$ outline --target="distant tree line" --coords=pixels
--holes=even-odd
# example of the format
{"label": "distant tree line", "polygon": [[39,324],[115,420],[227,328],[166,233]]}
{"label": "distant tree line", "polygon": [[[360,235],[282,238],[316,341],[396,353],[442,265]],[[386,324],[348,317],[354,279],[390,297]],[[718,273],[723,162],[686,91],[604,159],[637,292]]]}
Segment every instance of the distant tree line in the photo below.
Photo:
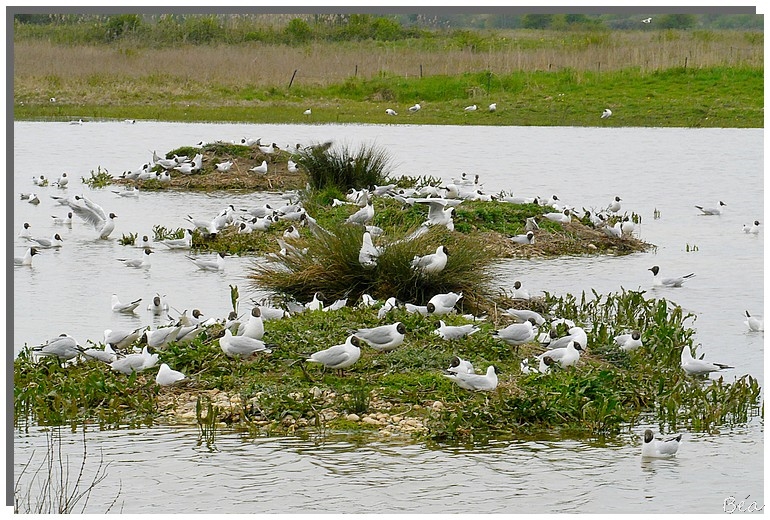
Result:
{"label": "distant tree line", "polygon": [[[569,31],[592,30],[721,29],[763,30],[763,15],[670,14],[660,15],[643,15],[530,14],[518,15],[496,14],[443,16],[418,14],[394,15],[350,14],[262,15],[152,15],[127,13],[115,15],[14,14],[15,38],[44,38],[57,43],[108,43],[123,40],[156,45],[186,43],[194,44],[260,42],[290,44],[301,44],[312,41],[393,41],[419,38],[428,39],[438,36],[456,38],[460,45],[476,47],[484,40],[471,31],[475,29],[520,29]],[[645,18],[652,18],[651,23],[642,23]]]}

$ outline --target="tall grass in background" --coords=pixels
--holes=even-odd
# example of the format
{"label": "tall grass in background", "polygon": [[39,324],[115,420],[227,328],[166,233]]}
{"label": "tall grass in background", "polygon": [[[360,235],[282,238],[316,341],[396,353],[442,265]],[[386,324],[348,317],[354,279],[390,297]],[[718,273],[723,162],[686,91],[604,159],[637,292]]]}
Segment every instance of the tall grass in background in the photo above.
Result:
{"label": "tall grass in background", "polygon": [[354,151],[347,144],[335,147],[330,143],[316,145],[301,149],[297,155],[297,163],[303,166],[309,175],[311,187],[317,190],[322,190],[333,187],[344,193],[350,188],[359,189],[386,184],[390,170],[391,156],[385,149],[374,145],[362,145],[359,149]]}

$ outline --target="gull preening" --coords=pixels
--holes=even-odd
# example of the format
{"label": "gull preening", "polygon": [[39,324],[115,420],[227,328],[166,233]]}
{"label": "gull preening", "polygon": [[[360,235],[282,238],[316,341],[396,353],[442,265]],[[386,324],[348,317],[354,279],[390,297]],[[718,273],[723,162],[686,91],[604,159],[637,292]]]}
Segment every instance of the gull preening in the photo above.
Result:
{"label": "gull preening", "polygon": [[719,201],[719,205],[716,207],[705,207],[697,205],[693,206],[701,211],[703,215],[721,215],[722,211],[722,207],[726,206],[725,202]]}
{"label": "gull preening", "polygon": [[672,278],[662,278],[662,279],[658,277],[660,269],[659,266],[656,265],[651,268],[647,269],[653,273],[653,281],[654,285],[658,286],[669,287],[681,287],[686,280],[695,276],[694,272],[686,275],[678,277]]}
{"label": "gull preening", "polygon": [[655,439],[652,430],[646,429],[643,436],[642,455],[643,458],[665,458],[674,456],[677,452],[682,439],[682,433],[676,436],[665,440]]}
{"label": "gull preening", "polygon": [[372,267],[376,265],[379,256],[381,252],[373,243],[371,233],[367,230],[363,235],[362,245],[359,251],[359,262],[366,267]]}
{"label": "gull preening", "polygon": [[113,293],[111,297],[111,305],[112,311],[130,314],[134,313],[134,311],[139,305],[142,300],[142,298],[137,299],[128,303],[121,303],[117,295]]}

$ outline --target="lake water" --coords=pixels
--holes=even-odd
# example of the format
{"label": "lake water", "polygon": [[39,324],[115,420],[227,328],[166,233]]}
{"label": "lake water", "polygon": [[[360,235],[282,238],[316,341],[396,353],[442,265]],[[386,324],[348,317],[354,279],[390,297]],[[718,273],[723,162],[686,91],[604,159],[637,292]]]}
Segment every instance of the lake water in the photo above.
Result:
{"label": "lake water", "polygon": [[[250,296],[244,272],[253,258],[228,257],[224,273],[201,272],[180,253],[156,248],[149,271],[131,271],[115,259],[139,256],[140,249],[94,238],[94,232],[77,219],[71,229],[53,225],[51,216],[67,213],[48,196],[82,193],[117,215],[114,239],[129,233],[152,236],[152,226],[186,227],[185,215],[209,219],[228,204],[243,207],[282,200],[279,194],[227,194],[143,193],[136,199],[117,197],[110,188],[91,190],[79,181],[99,166],[114,175],[142,166],[153,154],[205,141],[257,138],[283,146],[332,140],[344,145],[377,144],[393,156],[394,175],[431,175],[448,181],[464,172],[480,175],[485,192],[512,191],[521,196],[556,196],[576,208],[605,207],[618,194],[625,210],[642,216],[638,237],[657,246],[654,251],[622,257],[570,258],[506,262],[499,267],[501,285],[509,289],[516,278],[532,292],[576,293],[593,288],[602,293],[641,288],[672,300],[697,316],[695,342],[708,359],[734,365],[725,380],[749,373],[764,384],[764,334],[746,332],[744,310],[763,315],[764,235],[744,235],[742,225],[759,219],[764,224],[762,129],[564,128],[210,124],[91,122],[83,124],[20,122],[14,124],[13,254],[21,257],[28,244],[16,236],[27,221],[36,237],[61,233],[66,245],[37,255],[33,267],[13,269],[14,352],[66,332],[82,343],[101,340],[103,330],[156,325],[145,306],[158,291],[178,310],[198,308],[207,316],[224,317],[231,306],[228,285],[238,285],[242,296]],[[723,512],[723,501],[730,496],[763,504],[763,421],[757,417],[745,426],[709,434],[687,432],[677,459],[640,464],[637,431],[608,446],[571,440],[538,439],[472,449],[432,448],[413,443],[339,435],[323,438],[244,438],[224,432],[217,437],[216,452],[199,445],[195,428],[159,428],[88,433],[89,461],[98,460],[99,448],[110,463],[110,478],[96,487],[87,511],[102,512],[120,489],[119,505],[125,513],[200,512],[349,512],[353,513],[524,512]],[[45,435],[35,428],[14,434],[15,468],[44,453]],[[696,273],[681,289],[651,290],[651,265],[660,265],[664,277]],[[135,318],[111,312],[110,294],[117,293],[122,302],[142,297],[145,304]],[[64,171],[72,178],[68,189],[34,187],[31,178],[43,174],[54,180]],[[79,435],[64,435],[63,451],[76,459],[82,451]],[[693,205],[714,206],[721,200],[727,204],[721,216],[703,217]],[[22,192],[37,192],[42,202],[37,207],[19,199]]]}

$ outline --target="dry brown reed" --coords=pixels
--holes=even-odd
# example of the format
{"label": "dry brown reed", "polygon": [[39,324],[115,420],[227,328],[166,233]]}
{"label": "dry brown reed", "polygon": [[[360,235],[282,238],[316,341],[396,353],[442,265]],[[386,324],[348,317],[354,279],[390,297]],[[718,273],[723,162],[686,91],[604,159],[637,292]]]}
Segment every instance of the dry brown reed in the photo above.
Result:
{"label": "dry brown reed", "polygon": [[503,75],[519,71],[542,71],[569,68],[578,71],[605,71],[631,68],[647,72],[676,67],[745,66],[762,68],[764,59],[762,38],[751,39],[746,33],[734,31],[709,31],[619,32],[576,34],[539,31],[512,31],[497,39],[494,50],[479,52],[471,49],[425,50],[418,41],[406,47],[403,43],[366,42],[356,43],[313,43],[299,47],[255,43],[229,46],[187,46],[175,48],[151,48],[104,46],[58,46],[44,41],[23,41],[14,44],[14,80],[22,89],[35,79],[54,78],[68,84],[91,81],[95,78],[167,78],[228,86],[286,86],[297,69],[294,85],[326,86],[357,75],[366,78],[385,73],[407,77],[423,75],[451,75],[488,70],[494,74]]}

